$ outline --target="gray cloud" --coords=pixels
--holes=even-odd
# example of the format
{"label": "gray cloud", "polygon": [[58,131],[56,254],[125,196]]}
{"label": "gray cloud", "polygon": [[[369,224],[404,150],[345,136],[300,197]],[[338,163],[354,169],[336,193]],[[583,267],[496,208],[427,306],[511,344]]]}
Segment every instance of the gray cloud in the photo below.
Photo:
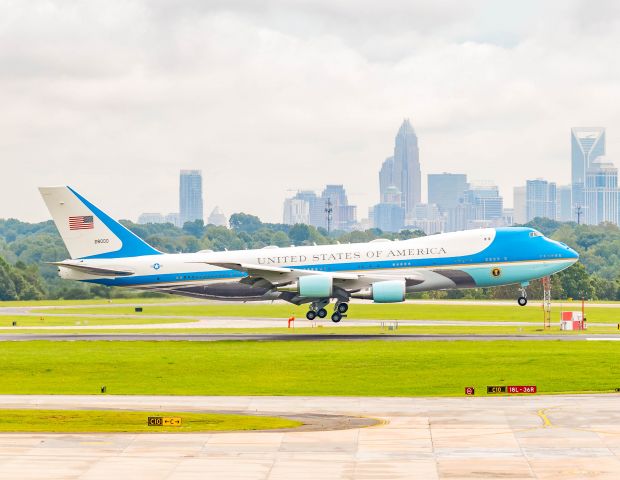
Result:
{"label": "gray cloud", "polygon": [[[619,144],[618,84],[620,69],[615,59],[620,30],[615,27],[619,15],[614,3],[540,2],[334,2],[323,1],[217,2],[130,1],[88,2],[0,2],[0,157],[3,167],[0,215],[43,220],[47,215],[34,187],[45,183],[70,183],[117,216],[136,218],[143,211],[174,211],[177,207],[177,177],[179,168],[203,168],[207,211],[219,203],[227,213],[244,210],[277,221],[288,188],[320,188],[326,183],[344,183],[362,213],[377,200],[377,170],[393,146],[393,138],[403,117],[410,117],[420,137],[423,172],[456,171],[468,173],[471,178],[496,180],[511,203],[511,185],[539,175],[567,183],[569,176],[569,128],[577,123],[608,126],[608,156],[614,160]],[[603,22],[589,10],[600,7],[605,13]]]}

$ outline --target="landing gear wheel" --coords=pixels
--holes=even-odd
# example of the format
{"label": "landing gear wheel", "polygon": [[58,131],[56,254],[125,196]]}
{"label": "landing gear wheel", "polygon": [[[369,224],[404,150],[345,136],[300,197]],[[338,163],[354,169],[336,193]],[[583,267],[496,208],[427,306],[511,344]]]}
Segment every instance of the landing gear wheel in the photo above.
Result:
{"label": "landing gear wheel", "polygon": [[331,320],[335,323],[337,323],[341,321],[342,317],[342,315],[338,312],[334,312],[331,317]]}
{"label": "landing gear wheel", "polygon": [[325,308],[322,308],[317,311],[318,318],[324,318],[326,317],[328,312],[327,311]]}
{"label": "landing gear wheel", "polygon": [[522,296],[518,298],[518,303],[520,306],[524,306],[526,305],[528,301],[526,297]]}
{"label": "landing gear wheel", "polygon": [[343,302],[338,305],[337,310],[339,313],[343,314],[347,312],[349,308],[348,304]]}
{"label": "landing gear wheel", "polygon": [[306,318],[311,321],[315,319],[317,315],[316,311],[310,310],[306,313]]}

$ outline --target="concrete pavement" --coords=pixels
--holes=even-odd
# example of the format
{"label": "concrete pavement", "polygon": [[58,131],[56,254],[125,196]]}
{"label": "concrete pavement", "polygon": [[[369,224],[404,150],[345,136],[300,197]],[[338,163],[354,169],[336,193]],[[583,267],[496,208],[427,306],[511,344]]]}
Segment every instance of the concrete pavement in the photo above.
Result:
{"label": "concrete pavement", "polygon": [[227,397],[80,396],[0,396],[0,408],[98,408],[182,410],[228,410],[265,413],[316,413],[370,416],[383,419],[384,423],[375,427],[323,432],[262,432],[195,434],[0,434],[0,479],[107,479],[141,478],[169,480],[215,478],[238,479],[364,479],[439,478],[584,479],[620,479],[620,396],[609,394],[505,397],[421,398]]}

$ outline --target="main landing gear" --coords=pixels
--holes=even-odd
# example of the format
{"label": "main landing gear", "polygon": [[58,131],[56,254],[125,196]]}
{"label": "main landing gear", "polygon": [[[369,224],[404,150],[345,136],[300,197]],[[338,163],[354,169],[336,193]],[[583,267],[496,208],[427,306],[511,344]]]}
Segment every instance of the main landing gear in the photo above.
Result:
{"label": "main landing gear", "polygon": [[329,300],[324,300],[312,303],[309,310],[306,314],[306,318],[311,321],[314,320],[317,316],[320,318],[325,318],[329,312],[324,308],[329,302]]}
{"label": "main landing gear", "polygon": [[334,312],[331,317],[331,320],[335,323],[336,323],[340,322],[342,318],[346,316],[345,314],[348,310],[349,307],[347,302],[337,302],[335,306]]}
{"label": "main landing gear", "polygon": [[[311,321],[315,320],[317,318],[315,317],[324,318],[327,316],[327,311],[324,307],[330,302],[327,300],[323,300],[321,301],[312,303],[309,310],[306,314],[306,318]],[[331,320],[335,323],[340,322],[345,315],[349,308],[348,303],[344,302],[337,302],[334,309],[334,312],[331,316]]]}
{"label": "main landing gear", "polygon": [[527,305],[528,302],[527,297],[526,285],[522,285],[520,289],[520,293],[521,295],[518,299],[518,304],[519,306],[523,306]]}

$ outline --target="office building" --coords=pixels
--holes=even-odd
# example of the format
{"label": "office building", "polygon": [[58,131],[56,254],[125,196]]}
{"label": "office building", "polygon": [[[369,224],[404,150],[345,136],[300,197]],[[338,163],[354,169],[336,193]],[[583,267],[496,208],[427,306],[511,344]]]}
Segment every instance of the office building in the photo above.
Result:
{"label": "office building", "polygon": [[439,208],[436,204],[432,204],[417,204],[414,210],[413,216],[409,222],[407,222],[407,226],[424,231],[427,235],[438,233],[443,233],[446,229],[446,218],[445,214],[442,214]]}
{"label": "office building", "polygon": [[321,197],[324,201],[325,208],[331,208],[331,223],[329,227],[330,231],[339,230],[348,231],[352,230],[357,221],[356,219],[357,213],[357,207],[349,204],[345,189],[342,185],[327,185],[322,193]]}
{"label": "office building", "polygon": [[467,176],[464,174],[443,173],[439,174],[428,174],[428,200],[429,204],[436,204],[442,213],[446,213],[448,210],[456,208],[463,199],[464,193],[467,189]]}
{"label": "office building", "polygon": [[514,224],[521,225],[527,223],[526,193],[526,186],[518,186],[513,188],[513,218]]}
{"label": "office building", "polygon": [[618,225],[620,222],[619,214],[620,202],[620,191],[618,187],[618,169],[609,161],[603,155],[593,160],[586,173],[586,181],[584,194],[585,198],[585,203],[584,216],[586,224],[595,225],[605,222],[609,222]]}
{"label": "office building", "polygon": [[597,157],[605,155],[605,129],[601,127],[575,127],[571,129],[571,158],[572,180],[572,196],[573,206],[587,207],[584,196],[584,189],[586,173],[588,169],[592,166],[592,163]]}
{"label": "office building", "polygon": [[203,211],[202,180],[202,175],[200,170],[181,170],[180,175],[180,188],[179,192],[180,204],[179,214],[181,226],[188,222],[198,220],[204,220]]}
{"label": "office building", "polygon": [[574,221],[573,205],[572,198],[572,185],[566,185],[564,186],[558,186],[556,198],[557,198],[557,220],[564,222]]}
{"label": "office building", "polygon": [[306,190],[298,192],[293,198],[304,201],[308,203],[308,224],[317,227],[326,228],[327,224],[326,223],[325,200],[317,195],[314,191]]}
{"label": "office building", "polygon": [[547,218],[552,220],[556,219],[557,213],[556,184],[542,179],[526,180],[526,221],[528,222],[536,218]]}
{"label": "office building", "polygon": [[386,232],[398,232],[403,229],[405,218],[405,210],[400,204],[388,203],[381,203],[374,206],[372,218],[374,227]]}
{"label": "office building", "polygon": [[284,201],[283,218],[283,223],[288,225],[303,224],[309,224],[310,220],[310,206],[309,202],[303,199],[297,198],[289,198]]}
{"label": "office building", "polygon": [[494,221],[502,218],[503,210],[503,199],[499,194],[499,190],[498,186],[487,183],[479,183],[470,186],[464,195],[466,203],[473,207],[473,219],[471,216],[469,220],[477,220]]}

